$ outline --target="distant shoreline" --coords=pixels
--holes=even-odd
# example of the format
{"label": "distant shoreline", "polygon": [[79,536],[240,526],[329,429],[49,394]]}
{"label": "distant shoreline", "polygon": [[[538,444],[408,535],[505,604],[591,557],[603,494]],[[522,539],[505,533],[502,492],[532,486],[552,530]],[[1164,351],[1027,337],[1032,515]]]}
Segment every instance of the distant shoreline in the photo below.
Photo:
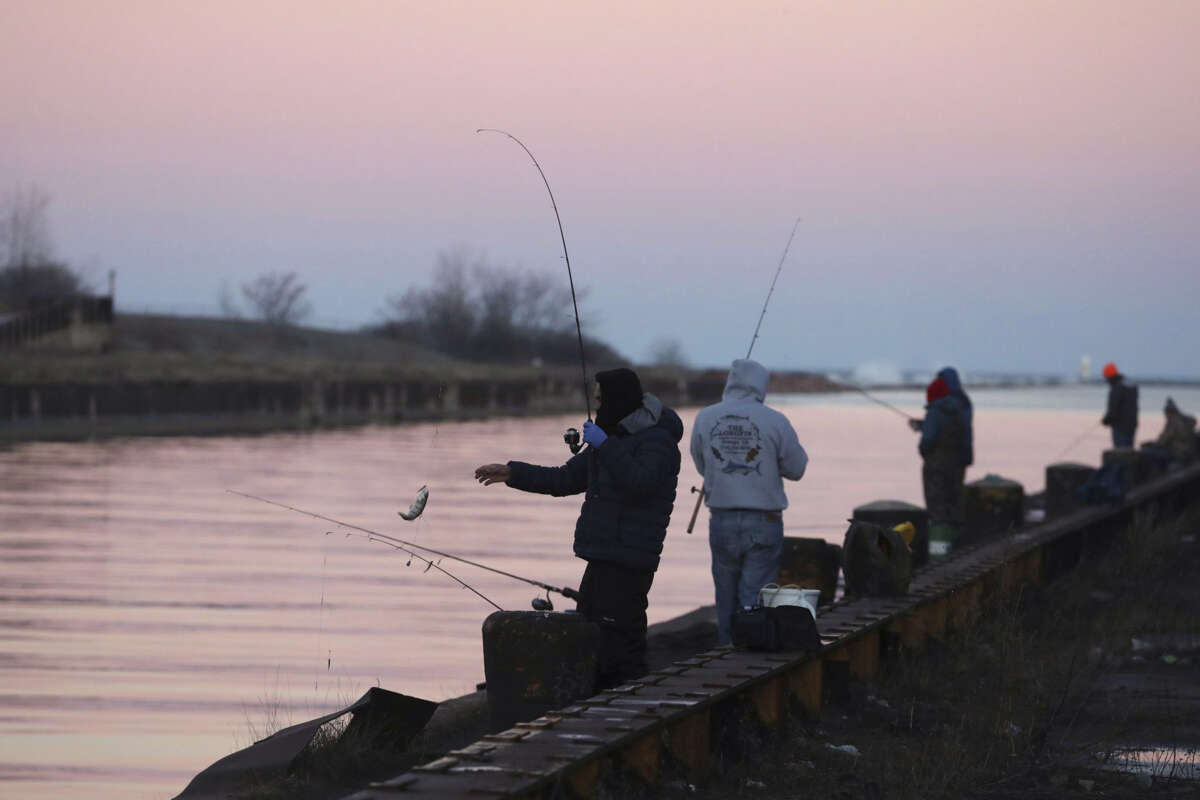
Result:
{"label": "distant shoreline", "polygon": [[[273,432],[302,432],[376,425],[558,415],[582,411],[579,373],[571,369],[457,365],[443,367],[307,362],[302,374],[288,374],[276,365],[262,365],[262,375],[252,375],[246,362],[224,363],[221,370],[191,369],[187,359],[133,361],[123,356],[108,360],[109,374],[104,375],[105,356],[90,358],[79,375],[59,364],[55,380],[45,370],[0,384],[0,442],[77,441],[134,436],[252,435]],[[674,407],[705,405],[719,400],[725,385],[726,371],[639,368],[644,388]],[[773,389],[788,393],[832,393],[844,388],[821,376],[787,371],[773,376]]]}
{"label": "distant shoreline", "polygon": [[[441,376],[426,371],[410,377],[285,380],[194,381],[186,379],[135,381],[0,384],[0,445],[28,442],[75,442],[132,437],[196,436],[249,436],[273,433],[305,433],[362,427],[563,415],[580,412],[578,377],[543,371],[539,376],[520,369],[508,374],[494,368],[490,377],[463,377],[448,371]],[[700,407],[719,400],[724,384],[724,371],[642,370],[646,388],[672,407]],[[771,392],[778,395],[854,395],[856,390],[807,373],[783,373],[772,377]],[[1039,384],[1007,383],[970,386],[971,391],[1085,387],[1101,389],[1091,384]],[[868,392],[923,391],[924,385],[868,387]],[[1196,388],[1200,383],[1170,382],[1140,384],[1144,386]]]}

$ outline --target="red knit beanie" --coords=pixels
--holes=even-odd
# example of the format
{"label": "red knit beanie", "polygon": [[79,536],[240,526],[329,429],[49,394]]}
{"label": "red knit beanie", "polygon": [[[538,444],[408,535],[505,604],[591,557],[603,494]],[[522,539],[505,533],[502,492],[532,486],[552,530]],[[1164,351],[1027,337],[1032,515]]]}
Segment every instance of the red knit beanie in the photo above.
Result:
{"label": "red knit beanie", "polygon": [[928,403],[932,403],[936,400],[949,395],[949,386],[942,378],[938,377],[933,380],[927,388],[926,394]]}

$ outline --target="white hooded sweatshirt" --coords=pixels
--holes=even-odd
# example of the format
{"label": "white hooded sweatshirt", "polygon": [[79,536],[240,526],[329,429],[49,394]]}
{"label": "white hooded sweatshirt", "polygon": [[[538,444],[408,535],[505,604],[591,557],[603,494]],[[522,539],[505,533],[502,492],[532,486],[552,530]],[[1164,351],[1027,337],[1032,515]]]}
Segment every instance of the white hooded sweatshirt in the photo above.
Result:
{"label": "white hooded sweatshirt", "polygon": [[783,510],[788,504],[781,479],[800,480],[809,460],[791,424],[783,414],[764,405],[769,378],[766,368],[753,360],[739,359],[734,361],[726,383],[722,402],[702,409],[696,417],[690,444],[691,457],[704,480],[707,506],[716,509]]}

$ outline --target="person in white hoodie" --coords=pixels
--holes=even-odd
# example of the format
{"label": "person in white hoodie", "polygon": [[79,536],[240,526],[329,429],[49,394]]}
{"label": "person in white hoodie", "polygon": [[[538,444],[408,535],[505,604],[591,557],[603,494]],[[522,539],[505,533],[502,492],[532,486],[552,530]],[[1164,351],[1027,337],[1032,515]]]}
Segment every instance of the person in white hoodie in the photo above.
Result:
{"label": "person in white hoodie", "polygon": [[705,501],[710,510],[709,534],[717,615],[719,645],[731,644],[731,620],[736,609],[754,605],[761,587],[777,579],[783,539],[782,511],[788,504],[781,479],[798,480],[803,476],[809,459],[787,417],[764,404],[769,380],[768,371],[759,363],[748,359],[734,360],[725,388],[722,402],[702,409],[696,417],[689,447],[693,460],[704,481]]}

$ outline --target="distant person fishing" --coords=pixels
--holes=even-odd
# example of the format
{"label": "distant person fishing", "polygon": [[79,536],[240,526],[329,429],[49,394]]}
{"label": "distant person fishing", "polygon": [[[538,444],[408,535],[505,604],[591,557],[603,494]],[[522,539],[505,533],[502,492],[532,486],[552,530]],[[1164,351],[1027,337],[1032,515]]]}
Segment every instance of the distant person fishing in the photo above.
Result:
{"label": "distant person fishing", "polygon": [[1182,465],[1190,463],[1197,458],[1196,418],[1181,411],[1172,398],[1168,396],[1164,405],[1164,428],[1154,442],[1143,444],[1141,449],[1144,454],[1158,461],[1169,469],[1174,465]]}
{"label": "distant person fishing", "polygon": [[1109,386],[1106,412],[1100,423],[1111,428],[1113,446],[1118,448],[1125,447],[1133,447],[1138,421],[1138,386],[1125,383],[1125,377],[1112,361],[1103,367],[1103,375]]}
{"label": "distant person fishing", "polygon": [[518,461],[482,465],[474,473],[481,484],[503,483],[516,489],[559,497],[586,493],[574,531],[574,554],[587,562],[578,592],[578,611],[600,626],[602,638],[597,688],[608,688],[645,674],[648,594],[659,562],[676,493],[683,425],[678,415],[652,394],[644,393],[638,376],[631,370],[623,368],[596,373],[597,398],[596,420],[583,423],[584,450],[559,467],[538,466]]}
{"label": "distant person fishing", "polygon": [[922,479],[926,508],[929,514],[931,548],[946,548],[957,537],[965,522],[963,490],[966,468],[973,463],[973,405],[963,389],[957,370],[952,367],[944,367],[926,389],[926,414],[922,420],[910,420],[910,428],[922,434],[917,447],[923,460]]}
{"label": "distant person fishing", "polygon": [[809,460],[788,417],[764,404],[770,377],[764,366],[750,359],[734,360],[720,403],[701,409],[695,420],[690,445],[691,456],[704,481],[706,503],[710,509],[709,538],[717,617],[718,645],[730,645],[732,618],[737,609],[756,605],[760,589],[778,578],[783,540],[783,509],[789,506],[782,479],[798,481],[804,474]]}

